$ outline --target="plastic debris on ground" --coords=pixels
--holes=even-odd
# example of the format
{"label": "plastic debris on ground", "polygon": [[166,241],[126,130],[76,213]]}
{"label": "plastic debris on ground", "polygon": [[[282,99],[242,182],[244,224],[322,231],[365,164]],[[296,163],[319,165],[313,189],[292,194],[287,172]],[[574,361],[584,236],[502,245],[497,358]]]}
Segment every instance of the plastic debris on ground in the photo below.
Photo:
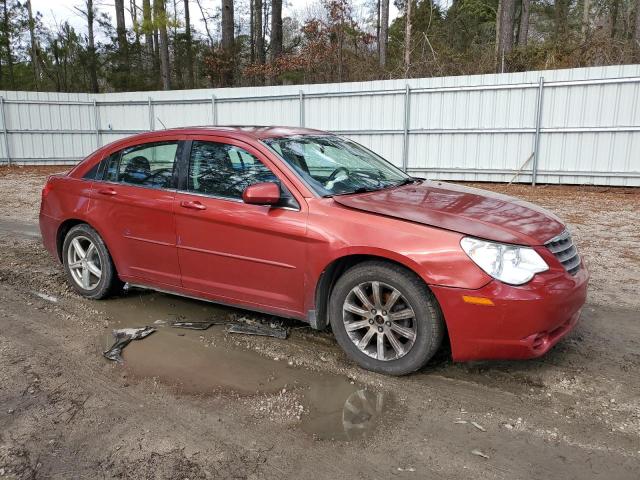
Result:
{"label": "plastic debris on ground", "polygon": [[489,459],[489,456],[482,452],[482,451],[475,449],[470,452],[474,455],[487,459]]}
{"label": "plastic debris on ground", "polygon": [[41,292],[33,292],[36,296],[42,299],[53,303],[57,303],[58,301],[57,297],[52,296]]}
{"label": "plastic debris on ground", "polygon": [[135,328],[117,329],[112,332],[115,342],[107,351],[103,352],[104,357],[110,360],[118,362],[124,362],[121,355],[123,349],[133,340],[139,340],[145,338],[157,330],[152,327],[147,326],[139,328]]}
{"label": "plastic debris on ground", "polygon": [[206,330],[214,325],[226,325],[226,322],[209,321],[207,322],[194,322],[178,321],[176,322],[171,322],[169,326],[176,328],[181,328],[197,330]]}
{"label": "plastic debris on ground", "polygon": [[267,325],[259,323],[234,323],[229,326],[227,330],[228,333],[253,335],[274,337],[281,339],[286,339],[288,336],[288,331],[287,329],[275,324]]}
{"label": "plastic debris on ground", "polygon": [[472,421],[471,424],[472,425],[479,430],[483,432],[486,432],[485,428],[481,426],[481,425],[476,422]]}

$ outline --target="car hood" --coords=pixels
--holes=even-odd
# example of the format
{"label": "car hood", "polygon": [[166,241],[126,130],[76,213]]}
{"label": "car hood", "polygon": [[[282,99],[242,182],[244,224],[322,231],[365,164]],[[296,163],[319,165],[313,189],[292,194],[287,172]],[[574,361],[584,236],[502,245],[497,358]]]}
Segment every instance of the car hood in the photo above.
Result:
{"label": "car hood", "polygon": [[542,245],[565,229],[564,225],[558,217],[542,208],[524,201],[503,195],[474,188],[440,182],[422,181],[420,183],[366,193],[336,196],[332,197],[336,202],[346,207],[414,222],[445,229],[484,239],[507,243],[530,245]]}

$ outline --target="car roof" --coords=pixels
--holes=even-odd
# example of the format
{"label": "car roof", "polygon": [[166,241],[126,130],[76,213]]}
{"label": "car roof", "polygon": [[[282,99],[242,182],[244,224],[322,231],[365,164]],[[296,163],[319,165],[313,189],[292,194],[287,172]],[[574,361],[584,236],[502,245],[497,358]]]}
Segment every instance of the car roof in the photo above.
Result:
{"label": "car roof", "polygon": [[183,135],[188,134],[195,135],[199,134],[218,135],[239,138],[249,138],[259,140],[270,138],[284,137],[302,135],[332,135],[329,132],[318,130],[299,127],[275,126],[234,126],[201,126],[183,127],[152,131],[139,134],[140,137],[151,136],[160,136],[164,134],[171,135]]}
{"label": "car roof", "polygon": [[[247,141],[254,140],[261,140],[271,138],[286,137],[302,135],[333,135],[332,133],[320,130],[299,127],[277,126],[244,126],[231,125],[227,126],[202,126],[180,127],[161,130],[155,130],[138,133],[112,142],[103,146],[84,159],[87,160],[98,157],[102,158],[105,152],[120,148],[126,145],[134,145],[147,139],[156,139],[164,136],[173,137],[183,135],[215,135]],[[86,173],[84,169],[85,162],[81,161],[75,168],[70,170],[68,174],[73,175],[80,171],[80,175]]]}

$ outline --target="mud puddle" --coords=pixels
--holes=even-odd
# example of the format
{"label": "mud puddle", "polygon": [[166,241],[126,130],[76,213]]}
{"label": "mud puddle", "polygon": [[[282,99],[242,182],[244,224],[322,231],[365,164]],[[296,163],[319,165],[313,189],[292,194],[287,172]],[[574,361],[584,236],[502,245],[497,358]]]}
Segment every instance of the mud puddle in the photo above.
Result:
{"label": "mud puddle", "polygon": [[[101,349],[106,350],[113,344],[112,329],[152,326],[158,330],[145,339],[131,342],[123,351],[124,368],[132,378],[152,378],[185,394],[206,395],[233,393],[249,399],[272,398],[270,404],[280,399],[283,391],[296,397],[303,409],[301,414],[293,411],[291,421],[298,424],[303,431],[317,439],[350,441],[366,438],[374,435],[392,401],[390,394],[369,390],[341,376],[313,371],[293,366],[286,360],[275,360],[235,345],[231,334],[225,332],[225,325],[215,325],[204,331],[173,328],[169,324],[174,321],[202,322],[207,321],[230,321],[244,314],[254,315],[245,311],[149,291],[131,290],[127,295],[103,302],[100,307],[108,314],[109,324],[101,342]],[[274,338],[268,338],[274,342],[287,342]]]}

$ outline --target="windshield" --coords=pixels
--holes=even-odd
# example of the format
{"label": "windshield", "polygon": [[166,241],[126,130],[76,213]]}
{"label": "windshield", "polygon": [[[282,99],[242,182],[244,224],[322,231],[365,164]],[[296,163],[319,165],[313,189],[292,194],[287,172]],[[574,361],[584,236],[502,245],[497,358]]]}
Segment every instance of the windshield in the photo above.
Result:
{"label": "windshield", "polygon": [[318,195],[327,196],[372,191],[411,182],[412,178],[379,156],[352,141],[335,136],[306,136],[300,136],[268,139],[263,141],[289,164],[310,186]]}

